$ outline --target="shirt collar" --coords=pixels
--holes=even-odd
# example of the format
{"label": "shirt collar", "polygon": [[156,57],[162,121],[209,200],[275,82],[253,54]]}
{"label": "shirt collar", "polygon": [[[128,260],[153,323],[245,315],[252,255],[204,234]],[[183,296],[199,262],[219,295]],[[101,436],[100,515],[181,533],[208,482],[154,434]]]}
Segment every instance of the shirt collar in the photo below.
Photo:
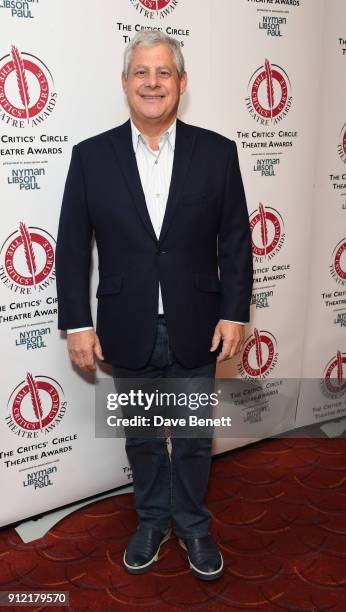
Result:
{"label": "shirt collar", "polygon": [[[171,125],[165,132],[160,135],[160,140],[167,135],[169,143],[173,152],[175,148],[176,132],[176,119]],[[132,139],[133,147],[136,154],[140,139],[142,139],[146,142],[144,137],[135,125],[131,118],[131,125]]]}

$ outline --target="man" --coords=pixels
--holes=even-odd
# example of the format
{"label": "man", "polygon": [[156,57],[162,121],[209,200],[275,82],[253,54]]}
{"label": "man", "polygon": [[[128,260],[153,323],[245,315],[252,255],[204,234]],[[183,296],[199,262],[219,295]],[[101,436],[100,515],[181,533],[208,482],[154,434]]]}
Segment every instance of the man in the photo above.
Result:
{"label": "man", "polygon": [[[216,363],[229,359],[240,351],[244,338],[244,323],[248,321],[252,279],[251,241],[246,204],[235,143],[215,133],[185,124],[177,119],[179,101],[186,88],[187,78],[179,42],[160,32],[141,32],[134,37],[125,50],[122,83],[132,117],[123,125],[85,141],[74,147],[63,200],[58,236],[56,258],[60,329],[68,329],[68,352],[75,365],[89,371],[95,370],[94,355],[112,364],[115,378],[214,378]],[[172,524],[182,546],[186,551],[193,574],[204,581],[221,577],[224,561],[209,533],[210,515],[203,502],[208,480],[211,450],[211,438],[177,438],[173,436],[171,458],[164,439],[127,438],[126,447],[133,474],[135,501],[139,525],[124,554],[125,569],[134,574],[149,571],[158,557],[160,546],[169,538]],[[99,272],[97,328],[94,332],[89,303],[90,242],[94,232],[99,258]]]}

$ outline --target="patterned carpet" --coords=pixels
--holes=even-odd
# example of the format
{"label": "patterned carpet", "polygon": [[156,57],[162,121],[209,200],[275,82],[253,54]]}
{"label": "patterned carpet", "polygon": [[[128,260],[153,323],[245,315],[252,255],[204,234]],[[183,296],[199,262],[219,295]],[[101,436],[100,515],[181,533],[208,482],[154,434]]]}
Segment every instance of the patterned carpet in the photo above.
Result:
{"label": "patterned carpet", "polygon": [[0,530],[0,590],[58,589],[70,591],[70,608],[29,608],[39,610],[60,610],[104,612],[123,610],[148,612],[163,610],[169,612],[212,610],[219,612],[235,610],[346,612],[346,439],[294,439],[288,438],[261,442],[214,459],[207,501],[213,517],[213,533],[223,552],[226,566],[224,577],[217,582],[203,583],[191,576],[184,554],[173,537],[162,549],[160,559],[154,572],[140,576],[130,576],[122,568],[123,550],[136,524],[132,494],[125,495],[92,503],[64,519],[43,538],[29,544],[23,544],[12,528]]}

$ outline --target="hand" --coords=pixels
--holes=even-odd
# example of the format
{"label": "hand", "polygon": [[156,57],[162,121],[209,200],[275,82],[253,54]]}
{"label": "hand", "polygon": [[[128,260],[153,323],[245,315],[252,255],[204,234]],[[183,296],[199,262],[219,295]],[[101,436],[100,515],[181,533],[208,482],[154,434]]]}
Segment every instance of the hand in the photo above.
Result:
{"label": "hand", "polygon": [[72,362],[78,367],[83,370],[91,372],[96,371],[94,353],[98,359],[103,360],[102,351],[98,336],[94,330],[91,329],[78,332],[69,333],[67,336],[68,351]]}
{"label": "hand", "polygon": [[217,363],[231,359],[232,357],[240,352],[243,344],[244,343],[245,333],[244,325],[222,320],[220,320],[216,326],[214,333],[210,350],[212,352],[217,349],[222,338],[222,350],[217,359]]}

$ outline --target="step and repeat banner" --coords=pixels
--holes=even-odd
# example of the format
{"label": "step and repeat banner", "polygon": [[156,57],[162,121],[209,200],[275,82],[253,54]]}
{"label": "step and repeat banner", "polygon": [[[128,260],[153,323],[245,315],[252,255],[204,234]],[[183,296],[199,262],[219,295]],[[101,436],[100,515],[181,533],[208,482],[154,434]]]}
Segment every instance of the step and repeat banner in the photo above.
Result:
{"label": "step and repeat banner", "polygon": [[[95,439],[95,384],[92,377],[84,376],[70,365],[64,334],[57,330],[57,302],[55,282],[55,244],[63,187],[74,143],[124,122],[129,116],[120,81],[124,46],[138,30],[159,29],[179,39],[186,59],[190,84],[181,104],[180,117],[186,122],[215,130],[236,141],[246,191],[253,243],[254,277],[250,324],[246,328],[246,342],[241,356],[218,370],[219,378],[238,378],[255,383],[244,401],[238,397],[234,404],[234,417],[244,433],[236,439],[217,439],[215,453],[302,424],[346,413],[345,391],[346,260],[345,220],[346,200],[346,129],[344,72],[346,65],[346,31],[341,31],[346,15],[343,0],[333,0],[333,11],[328,11],[325,0],[141,0],[105,0],[100,4],[85,0],[34,1],[0,0],[0,188],[2,211],[0,230],[0,354],[2,359],[0,429],[0,480],[8,495],[0,510],[0,526],[132,482],[123,440]],[[96,306],[97,256],[94,252],[91,291],[93,313]],[[300,377],[316,379],[313,390],[301,384]],[[100,377],[110,376],[104,368]]]}
{"label": "step and repeat banner", "polygon": [[299,397],[296,426],[345,416],[346,388],[346,181],[346,83],[343,77],[346,69],[346,6],[344,0],[333,0],[333,10],[325,12],[324,36],[320,66],[321,70],[320,109],[317,139],[315,173],[311,222],[311,233],[309,263],[309,277],[306,324],[302,370],[302,383]]}

